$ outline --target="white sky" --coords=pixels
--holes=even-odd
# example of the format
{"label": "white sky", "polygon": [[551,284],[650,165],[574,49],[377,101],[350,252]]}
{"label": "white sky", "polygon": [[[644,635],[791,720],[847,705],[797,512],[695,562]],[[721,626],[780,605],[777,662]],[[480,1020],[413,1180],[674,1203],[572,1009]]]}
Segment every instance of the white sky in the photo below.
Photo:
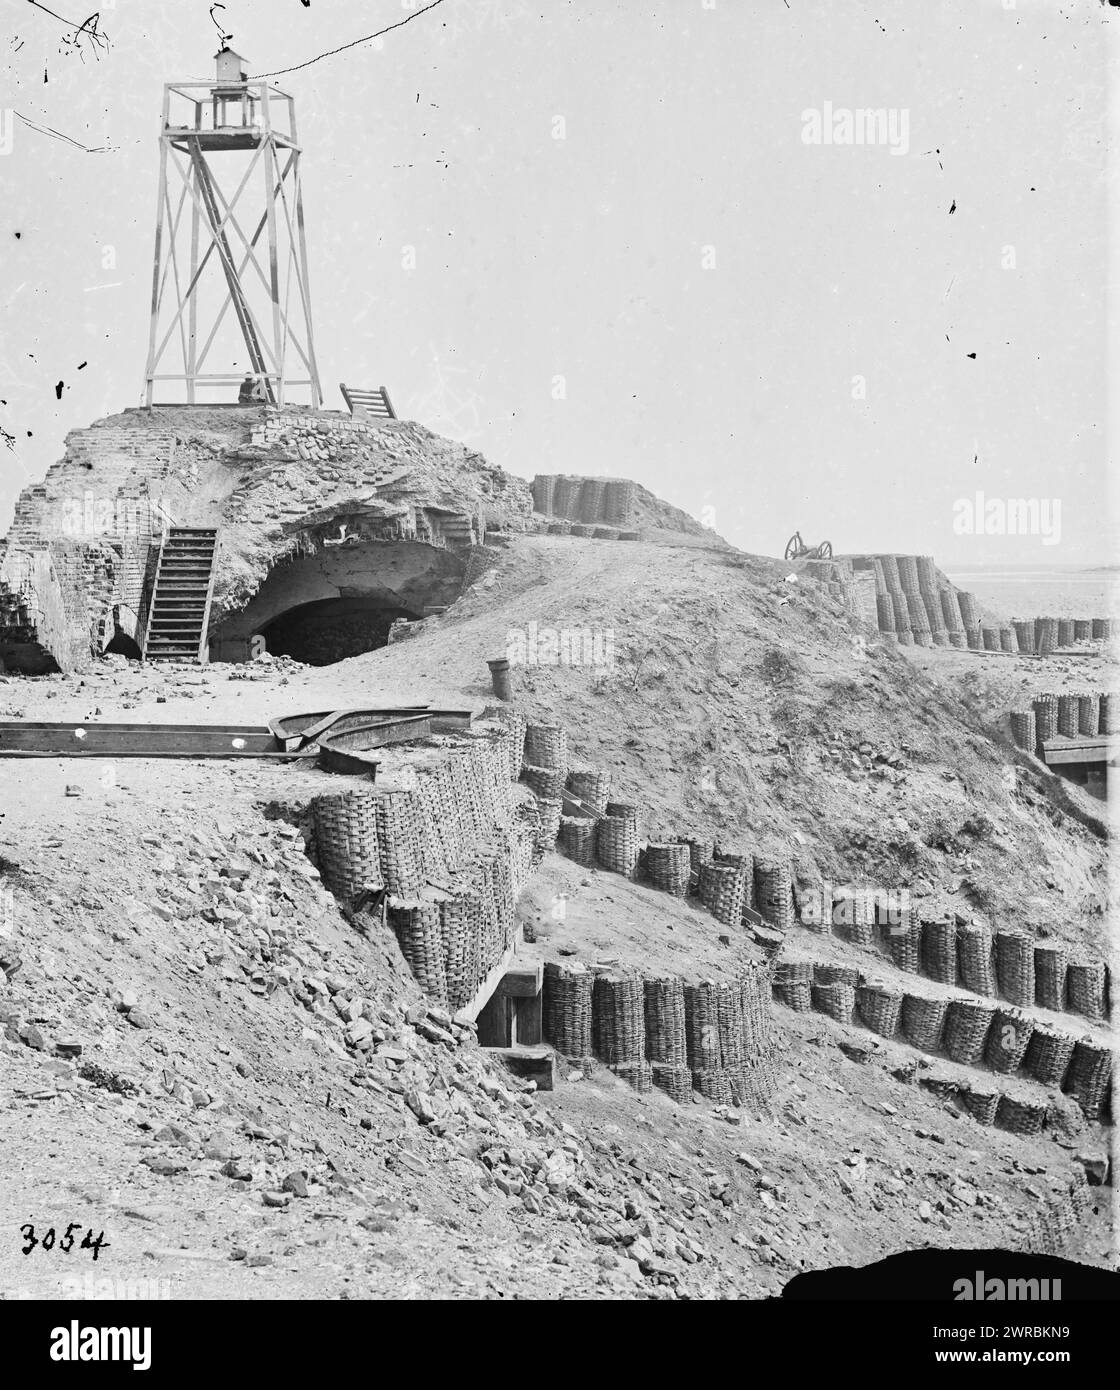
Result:
{"label": "white sky", "polygon": [[[461,439],[517,474],[567,471],[631,476],[749,550],[777,555],[794,528],[837,549],[932,552],[943,564],[1102,562],[1118,549],[1107,517],[1106,114],[1116,11],[1091,0],[877,0],[450,0],[387,37],[277,80],[298,98],[318,358],[330,407],[341,407],[336,383],[387,384],[401,413]],[[101,0],[101,25],[112,44],[99,58],[60,53],[63,26],[24,0],[0,0],[0,105],[110,153],[87,154],[16,121],[11,152],[0,159],[0,421],[17,443],[0,451],[0,534],[19,490],[61,456],[65,432],[140,401],[148,327],[162,82],[210,76],[217,38],[205,0]],[[290,65],[398,20],[420,0],[229,0],[219,15],[253,74]],[[953,502],[980,489],[990,497],[1061,499],[1061,542],[953,534]],[[906,110],[911,150],[803,144],[802,111],[825,106]],[[50,8],[80,22],[95,0],[56,0]],[[402,269],[404,247],[415,246],[416,270]],[[866,379],[866,399],[852,399],[854,377]]]}

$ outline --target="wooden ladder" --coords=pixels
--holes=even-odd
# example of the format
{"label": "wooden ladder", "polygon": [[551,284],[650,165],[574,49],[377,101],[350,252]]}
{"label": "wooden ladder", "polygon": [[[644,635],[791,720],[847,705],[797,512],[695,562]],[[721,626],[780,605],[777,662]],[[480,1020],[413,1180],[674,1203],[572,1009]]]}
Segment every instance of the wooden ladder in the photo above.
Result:
{"label": "wooden ladder", "polygon": [[353,417],[380,419],[398,419],[392,404],[386,387],[382,386],[374,389],[353,388],[340,383],[340,391]]}
{"label": "wooden ladder", "polygon": [[143,655],[146,660],[177,660],[203,662],[213,587],[217,532],[214,528],[171,527],[161,545],[149,608]]}

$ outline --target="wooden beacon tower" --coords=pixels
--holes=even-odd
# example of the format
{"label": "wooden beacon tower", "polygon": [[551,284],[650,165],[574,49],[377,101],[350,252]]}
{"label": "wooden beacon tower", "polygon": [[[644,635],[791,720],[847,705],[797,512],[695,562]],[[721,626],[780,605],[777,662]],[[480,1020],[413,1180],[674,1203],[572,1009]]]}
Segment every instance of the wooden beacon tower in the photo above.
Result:
{"label": "wooden beacon tower", "polygon": [[151,407],[166,383],[179,383],[187,403],[237,401],[239,387],[252,377],[255,398],[282,405],[295,389],[317,409],[323,400],[315,354],[294,98],[264,80],[249,81],[240,55],[225,47],[217,55],[216,81],[167,83],[164,91],[150,332],[145,379],[145,403]]}

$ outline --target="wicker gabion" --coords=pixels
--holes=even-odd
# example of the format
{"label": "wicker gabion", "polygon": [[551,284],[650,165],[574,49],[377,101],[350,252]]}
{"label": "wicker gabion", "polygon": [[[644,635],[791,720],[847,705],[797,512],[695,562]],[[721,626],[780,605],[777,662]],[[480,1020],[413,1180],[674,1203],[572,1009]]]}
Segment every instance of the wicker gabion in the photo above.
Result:
{"label": "wicker gabion", "polygon": [[818,985],[829,985],[837,983],[847,984],[855,988],[859,982],[859,972],[857,968],[828,962],[815,962],[813,968],[813,984]]}
{"label": "wicker gabion", "polygon": [[568,964],[546,962],[544,969],[542,1008],[542,1025],[545,1039],[563,1056],[577,1060],[592,1056],[592,1005],[593,977],[590,971],[580,963]]}
{"label": "wicker gabion", "polygon": [[540,826],[537,837],[537,846],[540,851],[550,850],[555,847],[559,835],[563,804],[562,799],[538,798],[537,803],[540,813]]}
{"label": "wicker gabion", "polygon": [[[640,1094],[649,1094],[653,1088],[653,1073],[651,1065],[643,1059],[625,1063],[611,1064],[608,1069]],[[608,528],[596,527],[596,535]]]}
{"label": "wicker gabion", "polygon": [[589,818],[561,816],[559,835],[559,841],[562,852],[576,863],[589,867],[595,865],[595,822]]}
{"label": "wicker gabion", "polygon": [[1111,640],[1111,619],[1105,618],[1095,618],[1091,620],[1091,635],[1094,640],[1107,641]]}
{"label": "wicker gabion", "polygon": [[1024,933],[1016,930],[995,932],[995,949],[996,973],[999,992],[1004,999],[1021,1007],[1033,1006],[1035,999],[1034,940]]}
{"label": "wicker gabion", "polygon": [[921,938],[922,964],[925,974],[938,982],[953,985],[957,983],[957,924],[953,918],[921,922]]}
{"label": "wicker gabion", "polygon": [[1035,624],[1035,651],[1041,655],[1049,655],[1058,647],[1058,619],[1050,617],[1038,617]]}
{"label": "wicker gabion", "polygon": [[1017,1070],[1023,1062],[1035,1025],[1033,1020],[1016,1010],[997,1008],[986,1040],[985,1058],[989,1066],[996,1072],[1008,1074]]}
{"label": "wicker gabion", "polygon": [[440,903],[427,900],[406,900],[390,896],[387,902],[387,920],[396,935],[403,955],[425,995],[445,1005],[449,1002]]}
{"label": "wicker gabion", "polygon": [[987,651],[997,651],[1001,650],[1000,639],[1000,629],[994,626],[987,625],[983,625],[981,629],[981,634],[983,649]]}
{"label": "wicker gabion", "polygon": [[913,911],[907,910],[901,921],[891,926],[886,935],[886,943],[892,959],[898,968],[908,973],[920,973],[922,954],[922,925]]}
{"label": "wicker gabion", "polygon": [[794,906],[792,886],[792,869],[788,861],[770,859],[756,860],[754,866],[755,900],[758,912],[772,925],[783,932],[790,930],[794,923]]}
{"label": "wicker gabion", "polygon": [[1058,700],[1058,732],[1061,737],[1076,737],[1078,730],[1080,702],[1078,695],[1068,694],[1060,694]]}
{"label": "wicker gabion", "polygon": [[812,1007],[812,994],[811,990],[813,969],[811,962],[793,961],[795,962],[779,962],[773,977],[773,996],[781,1003],[798,1012],[809,1012]]}
{"label": "wicker gabion", "polygon": [[958,966],[960,983],[972,993],[984,996],[995,997],[996,987],[992,934],[989,928],[983,924],[971,923],[958,926],[957,934]]}
{"label": "wicker gabion", "polygon": [[1075,1044],[1075,1039],[1057,1029],[1037,1022],[1029,1042],[1023,1066],[1037,1080],[1049,1086],[1061,1087],[1067,1073]]}
{"label": "wicker gabion", "polygon": [[1066,949],[1061,944],[1037,943],[1034,948],[1035,972],[1035,1001],[1038,1006],[1061,1012],[1065,1007],[1068,960]]}
{"label": "wicker gabion", "polygon": [[1057,645],[1063,649],[1071,647],[1074,640],[1075,624],[1074,619],[1069,617],[1058,618]]}
{"label": "wicker gabion", "polygon": [[1015,620],[1013,624],[1016,634],[1018,649],[1020,653],[1034,654],[1035,648],[1035,626],[1033,621]]}
{"label": "wicker gabion", "polygon": [[692,1082],[692,1073],[688,1068],[653,1062],[651,1066],[651,1077],[653,1086],[667,1095],[678,1104],[684,1104],[691,1100],[693,1087]]}
{"label": "wicker gabion", "polygon": [[380,793],[377,798],[377,814],[378,836],[382,872],[387,890],[399,897],[418,897],[424,881],[422,842],[422,810],[419,794],[408,790],[394,790]]}
{"label": "wicker gabion", "polygon": [[685,1001],[683,980],[676,976],[646,978],[643,983],[646,1049],[646,1055],[651,1062],[676,1070],[684,1070],[687,1074],[687,1051],[685,1025]]}
{"label": "wicker gabion", "polygon": [[687,846],[689,850],[690,866],[690,892],[698,893],[700,884],[700,873],[703,865],[712,862],[714,851],[712,841],[693,836],[681,837],[679,842]]}
{"label": "wicker gabion", "polygon": [[720,1068],[722,1064],[720,1045],[718,985],[712,981],[684,984],[686,1031],[686,1055],[688,1064],[694,1075],[699,1072]]}
{"label": "wicker gabion", "polygon": [[939,594],[939,599],[944,627],[948,632],[963,632],[964,628],[959,605],[955,592],[951,589],[943,588]]}
{"label": "wicker gabion", "polygon": [[910,627],[909,611],[906,596],[901,592],[892,592],[890,596],[894,614],[895,634],[900,645],[912,645],[913,637]]}
{"label": "wicker gabion", "polygon": [[1101,692],[1099,699],[1099,720],[1098,733],[1103,734],[1112,734],[1120,731],[1116,715],[1116,696],[1114,692]]}
{"label": "wicker gabion", "polygon": [[744,877],[742,869],[737,866],[712,862],[700,865],[699,892],[700,900],[716,919],[724,924],[737,926],[741,924],[744,892]]}
{"label": "wicker gabion", "polygon": [[1053,739],[1057,733],[1058,707],[1058,695],[1050,693],[1042,693],[1031,703],[1036,719],[1036,730],[1038,742],[1038,748],[1040,752],[1044,743]]}
{"label": "wicker gabion", "polygon": [[1021,1135],[1034,1135],[1040,1133],[1044,1127],[1049,1109],[1048,1102],[1006,1095],[1000,1097],[996,1113],[996,1126]]}
{"label": "wicker gabion", "polygon": [[647,848],[646,869],[652,886],[674,896],[683,897],[687,894],[691,872],[691,863],[688,845],[679,843],[650,843]]}
{"label": "wicker gabion", "polygon": [[523,771],[523,778],[538,797],[549,800],[560,800],[562,796],[566,780],[566,774],[563,768],[542,767],[526,764]]}
{"label": "wicker gabion", "polygon": [[1112,1069],[1112,1056],[1108,1048],[1087,1038],[1075,1042],[1065,1083],[1065,1089],[1076,1101],[1088,1119],[1095,1121],[1100,1117],[1108,1095]]}
{"label": "wicker gabion", "polygon": [[534,766],[567,769],[569,762],[566,732],[559,726],[555,725],[529,723],[526,730],[524,754],[527,763]]}
{"label": "wicker gabion", "polygon": [[897,1030],[903,1002],[903,993],[882,985],[868,984],[857,988],[857,1005],[860,1017],[871,1031],[885,1038],[892,1038]]}
{"label": "wicker gabion", "polygon": [[645,1061],[645,1021],[643,980],[635,972],[597,974],[594,980],[592,998],[592,1042],[594,1054],[610,1066]]}
{"label": "wicker gabion", "polygon": [[999,630],[1000,647],[1002,651],[1014,654],[1018,653],[1018,641],[1015,629],[1012,625],[1002,625]]}
{"label": "wicker gabion", "polygon": [[941,1045],[948,1003],[946,999],[931,998],[907,993],[902,999],[901,1020],[903,1032],[910,1043],[921,1050],[935,1052]]}
{"label": "wicker gabion", "polygon": [[886,593],[878,593],[876,597],[877,624],[880,632],[892,634],[896,631],[894,607],[891,596]]}
{"label": "wicker gabion", "polygon": [[570,793],[590,809],[600,815],[605,813],[610,796],[612,777],[609,769],[585,765],[569,768],[567,786]]}
{"label": "wicker gabion", "polygon": [[527,724],[525,717],[519,710],[506,706],[501,706],[497,712],[497,716],[505,726],[508,737],[506,747],[508,766],[508,776],[510,781],[517,781],[520,775],[523,762],[524,746]]}
{"label": "wicker gabion", "polygon": [[480,919],[480,900],[472,894],[463,893],[449,897],[439,904],[448,1004],[453,1012],[465,1006],[473,997],[482,980],[479,927]]}
{"label": "wicker gabion", "polygon": [[944,1033],[944,1048],[953,1061],[968,1065],[977,1065],[984,1055],[987,1039],[996,1011],[995,1005],[979,1000],[952,1000],[946,1014]]}
{"label": "wicker gabion", "polygon": [[961,1106],[981,1125],[993,1125],[1001,1096],[998,1091],[973,1084],[965,1088],[960,1095]]}
{"label": "wicker gabion", "polygon": [[637,824],[635,820],[625,817],[608,814],[600,818],[596,826],[596,857],[600,867],[632,879],[636,874],[640,848]]}
{"label": "wicker gabion", "polygon": [[852,984],[837,982],[818,984],[814,982],[811,989],[812,1005],[814,1009],[844,1024],[852,1024],[854,1016],[856,990]]}
{"label": "wicker gabion", "polygon": [[731,1072],[722,1068],[692,1070],[693,1089],[714,1105],[730,1106],[734,1102],[735,1094]]}
{"label": "wicker gabion", "polygon": [[1105,1016],[1106,966],[1103,961],[1094,960],[1085,962],[1068,962],[1066,989],[1069,1010],[1093,1021],[1102,1021]]}
{"label": "wicker gabion", "polygon": [[371,789],[359,788],[352,791],[318,796],[312,801],[312,815],[320,867],[324,882],[330,890],[350,904],[359,893],[378,890],[384,886],[378,841],[377,794]]}
{"label": "wicker gabion", "polygon": [[1079,696],[1078,732],[1081,736],[1096,737],[1099,732],[1100,696],[1093,693],[1084,693]]}
{"label": "wicker gabion", "polygon": [[1074,641],[1083,641],[1090,640],[1092,636],[1092,620],[1074,619]]}
{"label": "wicker gabion", "polygon": [[1033,754],[1036,748],[1037,741],[1036,718],[1033,710],[1011,711],[1010,717],[1012,737],[1015,745]]}

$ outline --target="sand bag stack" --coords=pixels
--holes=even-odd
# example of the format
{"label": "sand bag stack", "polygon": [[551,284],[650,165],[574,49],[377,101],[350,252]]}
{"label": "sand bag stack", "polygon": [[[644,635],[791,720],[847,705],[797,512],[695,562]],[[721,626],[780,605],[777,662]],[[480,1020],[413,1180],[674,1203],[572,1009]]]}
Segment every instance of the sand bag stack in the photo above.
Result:
{"label": "sand bag stack", "polygon": [[380,890],[384,885],[381,867],[377,818],[377,796],[372,788],[358,788],[352,791],[317,796],[312,803],[312,815],[318,859],[324,882],[330,890],[349,904],[362,892]]}

